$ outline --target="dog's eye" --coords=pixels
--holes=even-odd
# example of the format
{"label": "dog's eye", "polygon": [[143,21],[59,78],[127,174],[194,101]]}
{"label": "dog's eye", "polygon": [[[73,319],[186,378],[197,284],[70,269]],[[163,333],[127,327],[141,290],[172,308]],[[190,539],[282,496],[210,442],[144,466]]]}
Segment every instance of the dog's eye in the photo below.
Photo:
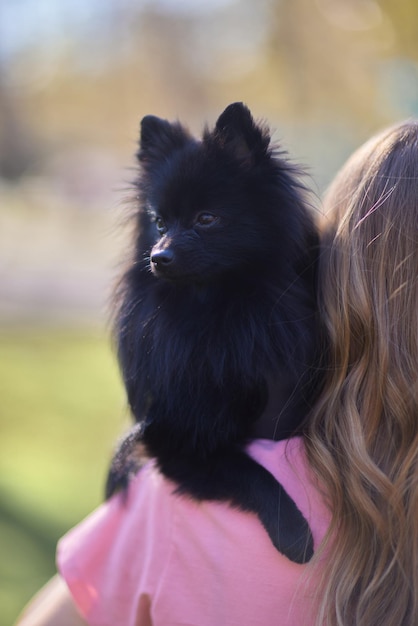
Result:
{"label": "dog's eye", "polygon": [[160,234],[164,234],[167,232],[167,228],[165,223],[163,219],[160,217],[156,217],[155,220],[156,227],[158,231]]}
{"label": "dog's eye", "polygon": [[201,213],[197,218],[196,220],[196,224],[200,226],[207,227],[209,227],[215,224],[219,219],[217,216],[209,213]]}

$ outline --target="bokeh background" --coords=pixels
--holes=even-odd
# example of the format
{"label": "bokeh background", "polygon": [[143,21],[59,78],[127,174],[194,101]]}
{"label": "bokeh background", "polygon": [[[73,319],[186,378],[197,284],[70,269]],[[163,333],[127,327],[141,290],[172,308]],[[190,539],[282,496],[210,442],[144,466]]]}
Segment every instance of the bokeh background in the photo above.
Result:
{"label": "bokeh background", "polygon": [[311,185],[318,198],[345,157],[369,135],[384,125],[418,114],[418,2],[411,0],[0,0],[0,556],[0,626],[11,625],[28,598],[53,574],[56,539],[101,502],[106,468],[116,439],[128,422],[125,400],[109,336],[108,301],[127,243],[123,219],[134,162],[139,120],[147,113],[184,121],[195,133],[214,121],[228,103],[243,99],[257,118],[267,119],[279,142],[308,169]]}

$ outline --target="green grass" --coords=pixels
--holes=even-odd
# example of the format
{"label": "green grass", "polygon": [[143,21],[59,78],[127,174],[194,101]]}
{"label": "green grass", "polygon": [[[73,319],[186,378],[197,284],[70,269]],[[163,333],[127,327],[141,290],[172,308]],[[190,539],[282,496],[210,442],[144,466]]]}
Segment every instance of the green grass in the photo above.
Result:
{"label": "green grass", "polygon": [[124,395],[115,358],[108,337],[100,333],[75,331],[14,330],[0,333],[0,552],[0,626],[10,626],[28,599],[55,571],[55,547],[58,538],[102,501],[105,476],[115,440],[127,423]]}

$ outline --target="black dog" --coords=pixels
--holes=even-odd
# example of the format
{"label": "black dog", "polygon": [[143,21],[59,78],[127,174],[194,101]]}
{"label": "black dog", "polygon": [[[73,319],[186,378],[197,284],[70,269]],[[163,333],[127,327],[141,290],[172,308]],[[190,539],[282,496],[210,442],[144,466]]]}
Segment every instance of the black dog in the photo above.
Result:
{"label": "black dog", "polygon": [[[148,454],[157,459],[161,472],[178,484],[178,491],[200,499],[229,501],[234,506],[257,513],[276,547],[294,561],[303,563],[312,557],[312,538],[306,521],[274,476],[245,454],[244,447],[250,438],[268,429],[267,437],[279,439],[291,435],[300,426],[307,411],[316,364],[316,322],[314,278],[317,249],[317,233],[298,178],[299,171],[271,147],[268,130],[255,123],[248,109],[240,103],[230,105],[220,116],[212,133],[206,130],[201,141],[194,139],[182,126],[151,116],[142,119],[138,159],[142,169],[136,185],[139,202],[135,248],[132,263],[122,280],[116,322],[119,357],[129,403],[137,425],[122,444],[113,461],[107,485],[107,497],[128,480],[129,473],[137,471],[137,443],[143,443]],[[276,380],[280,406],[274,406]],[[271,414],[259,420],[269,403]]]}

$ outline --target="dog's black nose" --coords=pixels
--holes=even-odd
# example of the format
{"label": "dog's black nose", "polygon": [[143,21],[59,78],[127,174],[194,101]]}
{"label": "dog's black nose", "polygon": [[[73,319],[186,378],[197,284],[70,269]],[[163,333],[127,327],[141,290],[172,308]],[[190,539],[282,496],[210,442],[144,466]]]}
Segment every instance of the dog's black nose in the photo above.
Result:
{"label": "dog's black nose", "polygon": [[158,251],[151,253],[151,261],[154,265],[165,266],[171,263],[174,259],[174,254],[172,250],[168,249]]}

